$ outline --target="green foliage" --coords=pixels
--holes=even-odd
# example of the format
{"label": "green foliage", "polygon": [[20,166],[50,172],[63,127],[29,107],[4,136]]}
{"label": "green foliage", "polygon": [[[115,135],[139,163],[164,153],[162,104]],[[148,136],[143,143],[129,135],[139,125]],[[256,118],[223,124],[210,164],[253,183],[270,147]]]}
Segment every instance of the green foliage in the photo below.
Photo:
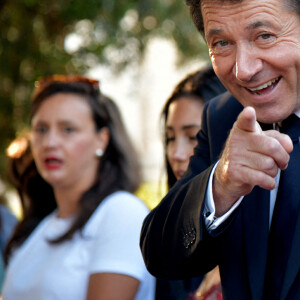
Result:
{"label": "green foliage", "polygon": [[[17,0],[1,0],[0,7],[0,133],[0,175],[4,175],[4,163],[5,149],[13,138],[26,128],[28,113],[29,101],[35,81],[38,77],[56,73],[85,73],[90,67],[100,63],[108,64],[116,71],[120,70],[129,63],[138,62],[143,58],[143,52],[150,38],[154,36],[161,36],[175,41],[181,54],[180,62],[199,56],[208,58],[206,47],[200,35],[196,30],[189,16],[188,8],[182,0],[161,0],[157,1],[141,0],[118,1],[112,0]],[[71,44],[72,48],[65,46]]]}
{"label": "green foliage", "polygon": [[136,192],[136,196],[140,198],[147,206],[147,207],[151,210],[158,205],[162,198],[166,195],[167,191],[167,187],[166,182],[144,182]]}

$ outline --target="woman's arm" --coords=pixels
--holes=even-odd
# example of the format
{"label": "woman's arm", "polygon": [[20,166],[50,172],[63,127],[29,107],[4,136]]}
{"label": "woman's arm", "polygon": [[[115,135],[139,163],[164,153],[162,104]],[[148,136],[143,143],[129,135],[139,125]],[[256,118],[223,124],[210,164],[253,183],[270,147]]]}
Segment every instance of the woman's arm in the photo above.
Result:
{"label": "woman's arm", "polygon": [[[91,250],[89,273],[89,280],[87,296],[87,300],[130,300],[135,299],[137,291],[141,287],[140,293],[144,295],[148,291],[154,294],[155,284],[155,280],[147,271],[139,247],[139,240],[140,232],[143,220],[148,212],[148,209],[142,201],[133,195],[126,192],[116,192],[103,201],[100,206],[93,216],[85,233],[87,237],[91,239]],[[94,241],[90,238],[94,235]]]}
{"label": "woman's arm", "polygon": [[88,289],[87,300],[121,300],[119,299],[126,300],[133,300],[138,290],[140,282],[136,279],[130,276],[120,274],[112,273],[97,273],[90,276]]}

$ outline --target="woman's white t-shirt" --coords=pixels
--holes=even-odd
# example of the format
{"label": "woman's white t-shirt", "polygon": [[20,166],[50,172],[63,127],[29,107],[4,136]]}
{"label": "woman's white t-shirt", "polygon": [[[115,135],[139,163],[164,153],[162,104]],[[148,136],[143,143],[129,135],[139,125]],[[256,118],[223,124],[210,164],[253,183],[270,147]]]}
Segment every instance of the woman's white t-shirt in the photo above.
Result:
{"label": "woman's white t-shirt", "polygon": [[56,211],[44,219],[25,242],[14,254],[9,263],[3,289],[3,300],[86,300],[89,276],[94,273],[101,273],[105,272],[122,274],[134,277],[141,282],[135,300],[153,300],[155,291],[155,279],[147,271],[144,264],[139,246],[139,237],[143,220],[148,213],[148,209],[142,201],[130,193],[124,192],[116,192],[104,199],[90,218],[84,227],[81,234],[77,231],[72,240],[54,245],[47,241],[59,236],[69,228],[72,219],[58,219]]}

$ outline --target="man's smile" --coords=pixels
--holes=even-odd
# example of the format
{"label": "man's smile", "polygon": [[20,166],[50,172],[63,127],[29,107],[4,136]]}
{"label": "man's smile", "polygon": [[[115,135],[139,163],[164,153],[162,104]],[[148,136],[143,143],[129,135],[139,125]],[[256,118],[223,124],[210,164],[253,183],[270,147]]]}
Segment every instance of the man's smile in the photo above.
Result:
{"label": "man's smile", "polygon": [[273,89],[277,84],[279,81],[281,77],[278,77],[265,83],[257,87],[253,88],[247,88],[248,90],[254,94],[258,95],[262,94],[268,90]]}

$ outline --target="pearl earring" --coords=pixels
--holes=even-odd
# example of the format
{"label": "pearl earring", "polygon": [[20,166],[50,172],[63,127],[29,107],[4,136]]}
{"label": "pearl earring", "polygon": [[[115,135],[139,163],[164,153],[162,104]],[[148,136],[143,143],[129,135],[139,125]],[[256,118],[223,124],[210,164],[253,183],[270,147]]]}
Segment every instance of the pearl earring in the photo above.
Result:
{"label": "pearl earring", "polygon": [[104,154],[102,149],[101,148],[97,148],[99,149],[96,149],[95,154],[97,158],[99,158],[103,156],[103,154]]}

